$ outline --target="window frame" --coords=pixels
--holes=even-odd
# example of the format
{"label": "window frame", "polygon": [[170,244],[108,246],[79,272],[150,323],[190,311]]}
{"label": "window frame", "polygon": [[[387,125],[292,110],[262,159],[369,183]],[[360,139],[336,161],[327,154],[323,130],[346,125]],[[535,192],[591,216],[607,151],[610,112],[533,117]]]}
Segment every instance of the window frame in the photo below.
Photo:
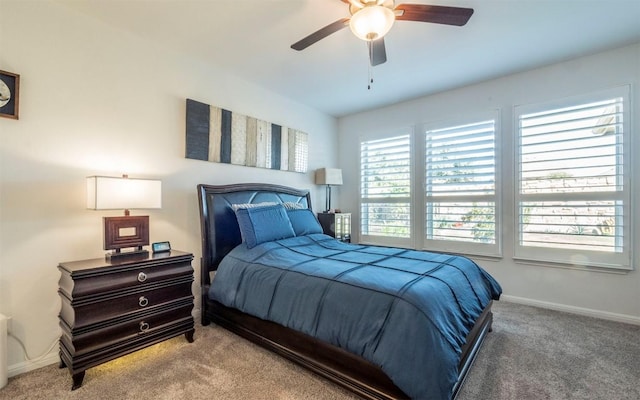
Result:
{"label": "window frame", "polygon": [[[584,94],[513,107],[513,125],[514,129],[513,152],[514,161],[513,198],[513,221],[514,237],[513,248],[514,260],[580,268],[600,268],[616,270],[632,270],[633,251],[632,246],[632,179],[633,174],[631,156],[631,152],[633,144],[631,130],[631,89],[630,84]],[[524,115],[566,108],[618,98],[622,98],[623,109],[622,134],[622,191],[577,193],[523,194],[520,191],[522,177],[520,173],[522,158],[520,150],[522,138],[520,127],[520,117]],[[535,200],[554,201],[579,201],[590,197],[605,200],[622,200],[622,252],[618,253],[589,250],[578,250],[531,246],[522,246],[521,241],[522,235],[520,209],[523,202]]]}
{"label": "window frame", "polygon": [[[358,205],[359,219],[358,223],[359,243],[364,244],[391,246],[405,248],[415,248],[416,216],[416,211],[412,196],[415,189],[415,151],[416,153],[414,127],[406,127],[383,132],[379,132],[361,136],[359,140],[359,153],[364,142],[389,139],[408,135],[410,148],[410,166],[409,170],[410,176],[410,191],[407,202],[410,208],[409,216],[410,220],[409,238],[391,236],[365,235],[362,230],[362,221],[364,217],[362,213],[362,207],[365,202],[362,196],[362,161],[359,154],[358,169]],[[398,197],[389,202],[400,202]]]}
{"label": "window frame", "polygon": [[[498,258],[502,257],[502,200],[503,194],[502,183],[502,156],[501,145],[502,141],[501,116],[501,109],[497,108],[485,111],[470,113],[460,116],[422,123],[420,127],[420,132],[416,148],[420,148],[419,166],[416,179],[418,183],[416,193],[420,194],[414,207],[421,225],[419,235],[416,240],[423,250],[429,250]],[[464,195],[442,198],[447,201],[454,201],[493,200],[494,206],[495,243],[478,243],[466,241],[442,240],[427,238],[427,202],[428,198],[426,188],[426,135],[428,131],[480,123],[486,121],[494,121],[494,163],[495,169],[494,173],[495,185],[493,195]]]}

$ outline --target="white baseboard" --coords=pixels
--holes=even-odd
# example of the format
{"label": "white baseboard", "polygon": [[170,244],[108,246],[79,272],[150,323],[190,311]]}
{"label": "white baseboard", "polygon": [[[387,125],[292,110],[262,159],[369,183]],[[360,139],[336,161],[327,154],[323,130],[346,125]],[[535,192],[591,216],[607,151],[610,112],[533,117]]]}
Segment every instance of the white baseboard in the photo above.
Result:
{"label": "white baseboard", "polygon": [[8,366],[8,377],[11,377],[25,373],[42,367],[57,363],[60,361],[58,349],[56,348],[47,354],[34,360],[25,361],[15,364]]}
{"label": "white baseboard", "polygon": [[502,295],[500,299],[503,301],[532,306],[570,313],[592,317],[619,322],[637,325],[640,325],[640,317],[597,310],[543,301],[519,297],[507,295]]}

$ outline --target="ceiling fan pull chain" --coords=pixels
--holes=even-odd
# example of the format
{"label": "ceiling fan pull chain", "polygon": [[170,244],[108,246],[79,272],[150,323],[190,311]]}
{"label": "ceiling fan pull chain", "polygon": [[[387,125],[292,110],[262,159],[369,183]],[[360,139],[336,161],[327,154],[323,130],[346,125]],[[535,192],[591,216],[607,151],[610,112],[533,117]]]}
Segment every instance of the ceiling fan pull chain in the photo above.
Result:
{"label": "ceiling fan pull chain", "polygon": [[[373,79],[372,75],[373,75],[372,67],[370,63],[368,63],[368,79],[367,77],[368,84],[367,86],[368,90],[371,90],[371,84],[373,83]],[[369,59],[370,60],[372,59],[373,51],[373,46],[372,41],[368,41],[367,44],[368,45]]]}

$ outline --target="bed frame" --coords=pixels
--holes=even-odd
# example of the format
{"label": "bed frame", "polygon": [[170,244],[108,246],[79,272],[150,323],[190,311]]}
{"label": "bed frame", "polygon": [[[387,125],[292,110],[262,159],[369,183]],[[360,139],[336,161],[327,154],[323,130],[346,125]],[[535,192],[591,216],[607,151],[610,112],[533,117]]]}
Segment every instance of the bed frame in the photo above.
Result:
{"label": "bed frame", "polygon": [[[318,374],[366,399],[386,399],[409,398],[386,375],[380,368],[358,356],[304,334],[272,322],[263,320],[224,306],[217,302],[209,300],[207,295],[212,277],[223,257],[241,242],[240,231],[231,204],[238,203],[279,202],[295,202],[311,209],[310,192],[277,185],[248,183],[219,186],[198,185],[202,238],[201,279],[202,301],[202,326],[213,322]],[[487,334],[492,328],[491,302],[478,319],[466,339],[459,367],[459,375],[451,398],[455,398]]]}

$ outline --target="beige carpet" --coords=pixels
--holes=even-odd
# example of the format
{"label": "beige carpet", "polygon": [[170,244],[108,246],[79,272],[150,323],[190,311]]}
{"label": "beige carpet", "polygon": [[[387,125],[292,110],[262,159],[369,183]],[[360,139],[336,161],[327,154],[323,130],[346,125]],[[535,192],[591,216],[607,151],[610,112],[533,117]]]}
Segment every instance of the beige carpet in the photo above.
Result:
{"label": "beige carpet", "polygon": [[[356,397],[299,367],[216,326],[197,326],[194,344],[190,344],[181,336],[87,371],[82,388],[72,392],[70,375],[67,369],[60,369],[53,365],[11,378],[7,386],[0,390],[0,399],[137,399],[244,399],[352,399]],[[498,301],[494,307],[494,331],[490,333],[457,400],[500,399],[640,399],[640,326],[621,324]]]}

